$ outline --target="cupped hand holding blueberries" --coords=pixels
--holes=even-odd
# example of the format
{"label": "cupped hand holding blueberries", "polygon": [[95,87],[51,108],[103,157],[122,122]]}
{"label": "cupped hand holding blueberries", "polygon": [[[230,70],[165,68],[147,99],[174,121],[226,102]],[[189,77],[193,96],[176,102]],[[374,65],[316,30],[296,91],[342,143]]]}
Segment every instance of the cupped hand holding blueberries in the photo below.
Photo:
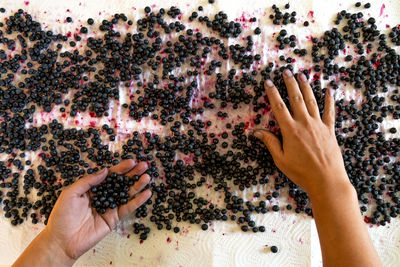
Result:
{"label": "cupped hand holding blueberries", "polygon": [[[151,195],[151,190],[143,190],[150,181],[149,175],[143,174],[147,168],[147,164],[143,162],[136,165],[133,160],[126,160],[109,169],[106,168],[94,174],[88,175],[80,179],[63,191],[59,197],[52,211],[47,225],[45,228],[27,248],[14,264],[14,266],[71,266],[79,257],[96,244],[115,228],[118,222],[134,211],[146,201]],[[129,192],[130,200],[125,204],[113,209],[107,209],[104,214],[97,213],[90,203],[91,188],[101,183],[110,173],[124,174],[130,177],[141,175],[139,180],[130,188]]]}
{"label": "cupped hand holding blueberries", "polygon": [[359,209],[356,191],[351,184],[347,175],[339,146],[336,139],[334,126],[335,116],[334,100],[329,91],[326,92],[324,112],[321,118],[315,97],[305,75],[299,73],[297,81],[293,74],[288,69],[283,72],[292,113],[286,106],[277,89],[269,79],[264,83],[272,111],[280,127],[282,138],[282,142],[271,132],[264,130],[256,130],[253,134],[264,142],[271,154],[277,167],[294,182],[305,190],[309,195],[311,200],[313,213],[318,230],[324,266],[382,266],[362,219]]}
{"label": "cupped hand holding blueberries", "polygon": [[[273,134],[266,130],[255,130],[254,135],[263,141],[269,150],[278,168],[297,184],[307,191],[312,202],[313,214],[317,225],[321,246],[324,266],[380,266],[381,264],[361,217],[356,193],[347,176],[339,147],[336,140],[334,129],[335,110],[333,98],[329,92],[326,93],[324,114],[321,118],[313,92],[304,74],[300,74],[297,81],[290,71],[286,69],[284,76],[292,112],[286,106],[277,89],[269,79],[264,83],[273,113],[277,120],[281,130],[282,142]],[[149,190],[142,191],[151,179],[147,174],[143,174],[147,168],[146,162],[135,165],[132,160],[126,160],[108,170],[105,169],[99,172],[82,178],[63,191],[54,207],[46,227],[17,260],[13,266],[71,266],[75,260],[101,240],[125,217],[145,202],[152,195]],[[125,174],[130,177],[141,175],[139,180],[130,189],[131,200],[115,209],[107,209],[105,213],[97,213],[90,203],[90,189],[99,184],[106,178],[108,173]]]}

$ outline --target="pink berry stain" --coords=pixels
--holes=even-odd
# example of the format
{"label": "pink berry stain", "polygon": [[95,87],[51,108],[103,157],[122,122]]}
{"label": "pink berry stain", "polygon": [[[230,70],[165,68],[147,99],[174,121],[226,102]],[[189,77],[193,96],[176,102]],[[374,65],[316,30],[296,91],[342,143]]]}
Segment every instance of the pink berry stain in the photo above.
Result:
{"label": "pink berry stain", "polygon": [[386,7],[385,4],[382,4],[380,11],[379,17],[380,16],[382,16],[385,8]]}

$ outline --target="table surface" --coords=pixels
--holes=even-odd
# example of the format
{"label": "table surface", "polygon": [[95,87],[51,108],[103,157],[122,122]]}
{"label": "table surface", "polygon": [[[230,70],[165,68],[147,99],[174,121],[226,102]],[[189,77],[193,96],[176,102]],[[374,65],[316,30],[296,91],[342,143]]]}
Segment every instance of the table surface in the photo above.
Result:
{"label": "table surface", "polygon": [[[237,224],[231,223],[214,222],[208,231],[201,231],[199,227],[186,224],[180,224],[182,231],[178,234],[168,231],[153,230],[147,240],[141,243],[136,235],[132,234],[133,218],[129,218],[120,223],[119,227],[77,261],[76,266],[226,266],[321,266],[321,256],[315,224],[311,217],[281,211],[264,215],[253,216],[257,224],[266,226],[266,233],[249,234],[241,232]],[[205,1],[169,1],[167,6],[164,1],[148,1],[70,0],[63,1],[37,0],[0,0],[0,6],[6,7],[8,12],[23,8],[53,31],[65,33],[73,30],[88,18],[92,17],[99,21],[115,13],[124,13],[131,18],[139,18],[143,13],[143,8],[148,5],[155,8],[177,6],[187,15],[201,4],[205,7],[204,13],[211,15],[220,10],[228,14],[229,19],[241,20],[255,16],[258,20],[257,24],[243,23],[245,30],[251,30],[258,26],[262,29],[262,35],[255,37],[255,47],[263,57],[263,62],[276,62],[278,53],[272,35],[280,30],[281,26],[271,25],[269,17],[272,5],[281,1],[259,0],[216,0],[215,5],[207,5]],[[319,35],[332,26],[332,21],[337,12],[353,8],[354,1],[308,1],[289,1],[292,6],[290,10],[296,10],[300,22],[307,20],[311,22],[311,27],[285,26],[298,37],[299,46],[309,47],[309,36]],[[0,264],[11,264],[35,236],[43,229],[43,225],[34,225],[27,223],[14,228],[0,213]],[[385,227],[373,227],[366,224],[378,252],[385,266],[400,266],[400,235],[399,220],[395,219]],[[398,16],[400,9],[400,1],[369,1],[373,7],[364,13],[374,16],[382,29],[387,25],[393,26],[399,24]],[[148,121],[139,125],[120,115],[119,120],[123,126],[121,131],[131,131],[135,129],[144,129],[162,132],[161,128]],[[56,112],[37,117],[35,123],[39,124],[57,117]],[[68,15],[75,19],[73,24],[58,23]],[[277,254],[271,254],[266,246],[276,245],[280,250]],[[78,126],[84,127],[88,121],[84,116]],[[311,64],[310,58],[302,60],[303,65]],[[261,192],[267,192],[270,188],[256,188]],[[67,120],[63,124],[78,127]]]}

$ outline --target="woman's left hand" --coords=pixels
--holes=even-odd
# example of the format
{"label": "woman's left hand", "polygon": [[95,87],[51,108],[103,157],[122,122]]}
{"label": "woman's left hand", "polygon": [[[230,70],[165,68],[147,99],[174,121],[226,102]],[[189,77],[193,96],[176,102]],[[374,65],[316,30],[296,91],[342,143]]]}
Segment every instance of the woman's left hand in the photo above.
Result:
{"label": "woman's left hand", "polygon": [[[146,163],[142,162],[136,165],[133,160],[126,160],[109,169],[104,169],[96,173],[83,177],[65,189],[59,197],[51,213],[46,227],[15,263],[14,266],[25,266],[24,253],[33,254],[47,249],[51,251],[58,265],[70,266],[83,254],[95,245],[117,226],[119,221],[135,210],[150,198],[151,194],[150,189],[139,193],[150,181],[150,176],[144,173],[148,167]],[[112,173],[125,174],[131,177],[137,175],[141,175],[140,179],[130,188],[129,195],[132,197],[128,203],[115,209],[108,209],[105,214],[98,214],[95,209],[91,207],[90,198],[90,189],[99,184],[107,177],[108,173]]]}

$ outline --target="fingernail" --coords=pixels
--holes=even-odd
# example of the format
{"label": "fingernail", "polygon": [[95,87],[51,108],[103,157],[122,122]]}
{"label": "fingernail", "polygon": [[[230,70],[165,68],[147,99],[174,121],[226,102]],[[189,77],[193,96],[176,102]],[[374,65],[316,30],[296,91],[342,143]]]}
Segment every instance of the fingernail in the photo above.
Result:
{"label": "fingernail", "polygon": [[102,174],[106,172],[107,170],[107,168],[105,168],[101,169],[98,173],[98,174]]}
{"label": "fingernail", "polygon": [[147,162],[143,161],[143,162],[145,165],[146,170],[149,166],[149,164]]}
{"label": "fingernail", "polygon": [[267,79],[265,83],[267,87],[273,87],[274,85],[272,81],[268,79],[268,81]]}
{"label": "fingernail", "polygon": [[261,139],[263,137],[263,133],[259,130],[257,130],[253,132],[253,135],[259,139]]}
{"label": "fingernail", "polygon": [[300,76],[300,80],[303,82],[307,82],[307,76],[306,78],[305,74],[301,73]]}
{"label": "fingernail", "polygon": [[288,69],[285,69],[283,73],[286,77],[292,77],[293,76],[292,72]]}

